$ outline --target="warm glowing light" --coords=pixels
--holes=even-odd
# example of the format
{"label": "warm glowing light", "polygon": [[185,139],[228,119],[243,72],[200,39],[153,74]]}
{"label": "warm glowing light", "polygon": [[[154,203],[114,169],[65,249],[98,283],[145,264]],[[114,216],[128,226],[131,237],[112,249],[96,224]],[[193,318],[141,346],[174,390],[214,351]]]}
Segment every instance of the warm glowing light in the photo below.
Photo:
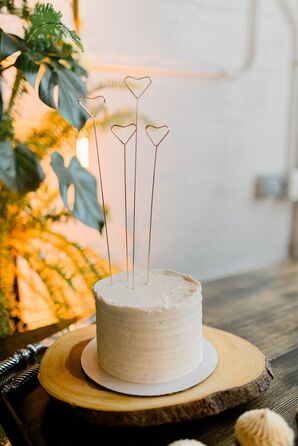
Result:
{"label": "warm glowing light", "polygon": [[89,166],[89,148],[88,137],[84,136],[77,138],[76,147],[76,153],[77,157],[81,164],[84,168],[88,168]]}

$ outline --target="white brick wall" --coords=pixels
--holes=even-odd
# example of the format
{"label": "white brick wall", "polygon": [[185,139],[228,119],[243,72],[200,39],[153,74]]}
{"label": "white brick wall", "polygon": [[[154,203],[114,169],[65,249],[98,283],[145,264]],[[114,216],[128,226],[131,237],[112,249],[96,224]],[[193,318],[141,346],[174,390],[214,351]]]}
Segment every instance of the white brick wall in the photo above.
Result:
{"label": "white brick wall", "polygon": [[[260,30],[256,59],[251,70],[236,80],[214,80],[152,75],[153,84],[142,100],[141,111],[152,117],[155,123],[168,124],[172,131],[159,153],[153,233],[152,264],[158,267],[165,266],[193,274],[205,280],[283,259],[287,256],[290,219],[290,204],[285,201],[256,201],[253,194],[255,177],[259,174],[284,173],[287,167],[288,110],[290,69],[290,33],[275,0],[261,0]],[[105,0],[96,1],[86,0],[86,11],[82,36],[90,61],[107,64],[193,70],[235,69],[243,64],[246,46],[249,0],[150,0]],[[121,149],[114,138],[107,134],[103,140],[102,148],[107,200],[111,213],[112,260],[124,267],[123,208],[121,174]],[[153,151],[142,130],[140,140],[139,189],[137,223],[137,267],[144,267],[146,256],[150,183]],[[76,224],[72,232],[77,239],[105,253],[105,246],[94,231]],[[121,105],[133,106],[132,97],[125,91],[107,93],[106,98],[112,109]],[[124,69],[122,73],[93,73],[92,80],[125,76],[134,72]],[[66,3],[53,2],[68,13]],[[95,172],[95,156],[92,152],[92,157]]]}

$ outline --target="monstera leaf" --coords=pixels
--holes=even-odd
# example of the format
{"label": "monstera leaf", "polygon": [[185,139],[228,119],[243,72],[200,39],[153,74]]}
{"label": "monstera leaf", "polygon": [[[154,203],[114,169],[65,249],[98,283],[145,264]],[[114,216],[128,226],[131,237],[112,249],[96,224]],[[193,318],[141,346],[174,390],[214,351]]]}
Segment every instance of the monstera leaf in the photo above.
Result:
{"label": "monstera leaf", "polygon": [[14,149],[10,142],[0,142],[0,157],[1,161],[0,166],[0,180],[9,188],[21,194],[36,190],[44,179],[45,176],[41,166],[36,155],[23,144],[17,144]]}
{"label": "monstera leaf", "polygon": [[24,42],[22,39],[15,35],[5,33],[0,27],[0,61],[4,60],[5,59],[9,56],[20,50],[24,47]]}
{"label": "monstera leaf", "polygon": [[26,79],[34,89],[35,85],[35,84],[40,65],[37,61],[36,58],[30,56],[30,53],[26,52],[22,52],[17,58],[14,64],[15,67],[21,71]]}
{"label": "monstera leaf", "polygon": [[86,84],[81,80],[77,74],[70,70],[65,68],[61,63],[54,61],[50,64],[48,63],[44,63],[45,71],[39,86],[39,96],[42,101],[52,108],[56,108],[54,100],[54,90],[57,85],[58,87],[58,104],[57,109],[61,116],[62,116],[76,128],[81,129],[88,117],[87,113],[78,105],[77,97],[86,95]]}
{"label": "monstera leaf", "polygon": [[[86,84],[87,72],[76,61],[72,56],[71,52],[63,51],[59,47],[52,46],[48,48],[43,47],[39,48],[32,47],[32,42],[27,41],[15,35],[6,33],[0,28],[0,62],[15,53],[20,52],[13,64],[22,74],[24,78],[28,81],[33,88],[35,87],[37,75],[41,66],[43,67],[42,75],[38,90],[39,98],[48,106],[57,110],[68,122],[79,130],[83,127],[88,117],[87,113],[81,108],[77,101],[77,97],[86,95]],[[54,100],[54,88],[58,86],[58,105]]]}
{"label": "monstera leaf", "polygon": [[[51,157],[51,165],[57,176],[59,181],[59,187],[61,196],[65,206],[72,215],[85,224],[93,228],[97,229],[101,232],[104,224],[103,217],[103,212],[97,201],[97,194],[96,181],[93,175],[92,175],[82,167],[76,157],[72,157],[69,167],[65,167],[63,157],[58,152],[54,152]],[[74,186],[74,206],[72,210],[68,200],[68,190],[71,184]]]}

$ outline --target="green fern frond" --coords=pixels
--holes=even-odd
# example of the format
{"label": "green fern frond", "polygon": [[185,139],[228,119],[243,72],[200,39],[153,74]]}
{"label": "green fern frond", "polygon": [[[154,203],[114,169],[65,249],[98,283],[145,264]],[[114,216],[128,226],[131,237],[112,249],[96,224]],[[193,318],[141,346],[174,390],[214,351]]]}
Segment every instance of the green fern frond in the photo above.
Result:
{"label": "green fern frond", "polygon": [[[0,292],[5,293],[5,307],[2,312],[0,307],[0,333],[12,331],[17,328],[12,316],[12,305],[16,311],[15,300],[14,281],[24,280],[30,288],[32,301],[42,298],[49,308],[51,315],[60,319],[67,318],[90,313],[94,306],[92,287],[96,281],[109,275],[108,262],[90,249],[82,247],[56,231],[57,227],[52,223],[63,223],[71,217],[59,207],[57,200],[57,191],[44,182],[37,191],[21,196],[6,190],[0,185],[0,194],[6,204],[2,206],[5,211],[0,209],[0,228],[2,222],[7,222],[3,227],[7,236],[4,245],[11,250],[14,258],[21,258],[26,269],[13,270],[14,262],[10,268],[12,273],[10,281],[7,273],[2,275],[8,283],[0,283]],[[31,130],[24,142],[42,159],[46,162],[48,156],[54,148],[59,150],[65,155],[73,155],[78,132],[55,111],[47,113],[39,126]],[[129,109],[119,109],[111,113],[108,109],[104,109],[97,119],[97,125],[103,130],[109,129],[111,124],[133,122],[135,116]],[[95,86],[95,90],[110,88],[123,88],[123,84],[117,81],[103,82]],[[0,272],[8,269],[6,264],[0,262]],[[88,131],[91,121],[84,128]],[[49,15],[51,8],[45,8]],[[14,110],[19,101],[15,100]],[[29,281],[34,275],[34,282]],[[142,120],[146,121],[146,117],[142,116]],[[24,276],[28,270],[31,273]],[[37,26],[38,20],[33,24]],[[5,260],[9,258],[6,253]]]}
{"label": "green fern frond", "polygon": [[71,306],[69,302],[67,302],[64,291],[65,286],[65,282],[57,280],[57,278],[52,269],[45,267],[45,263],[36,253],[32,253],[24,256],[32,270],[37,272],[42,281],[45,285],[53,301],[55,312],[58,318],[61,318],[61,314],[69,310]]}
{"label": "green fern frond", "polygon": [[28,5],[28,1],[26,0],[22,0],[21,4],[21,6],[19,1],[17,5],[16,5],[14,0],[0,0],[0,13],[3,14],[10,14],[15,15],[23,19],[27,19],[28,18],[30,13],[30,9]]}
{"label": "green fern frond", "polygon": [[[89,252],[89,256],[87,256],[84,249],[80,245],[65,238],[62,234],[56,233],[48,229],[42,232],[39,236],[44,243],[48,243],[59,252],[63,251],[68,258],[70,262],[72,262],[77,271],[81,276],[88,286],[92,284],[92,280],[90,281],[88,276],[92,275],[93,279],[93,283],[107,275],[108,275],[107,263],[105,261],[101,268],[97,269],[91,260],[92,256],[91,252]],[[93,255],[94,258],[94,252]]]}
{"label": "green fern frond", "polygon": [[66,31],[66,38],[68,33],[73,42],[76,44],[81,51],[84,51],[83,45],[80,37],[75,30],[70,30],[64,26],[64,27]]}
{"label": "green fern frond", "polygon": [[70,123],[65,120],[55,111],[51,111],[45,115],[41,123],[41,126],[32,129],[26,140],[26,145],[37,154],[38,158],[43,158],[45,155],[50,153],[51,149],[59,150],[63,147],[71,146],[73,148],[77,134],[77,131],[72,127]]}
{"label": "green fern frond", "polygon": [[60,11],[56,11],[51,4],[43,4],[37,3],[32,14],[29,16],[30,26],[25,31],[25,41],[34,49],[39,49],[41,50],[46,49],[61,42],[64,37],[68,37],[83,51],[82,41],[76,32],[67,28],[62,22],[62,14]]}
{"label": "green fern frond", "polygon": [[[32,280],[32,276],[27,274],[23,274],[20,270],[18,273],[18,280],[19,280],[26,284],[31,291],[31,295],[32,297],[37,296],[37,298],[42,298],[43,300],[46,304],[49,310],[52,314],[52,316],[55,316],[55,306],[51,294],[50,296],[50,291],[47,287],[45,283],[43,283],[46,292],[41,292],[41,288],[36,285]],[[23,261],[25,262],[31,272],[30,266],[27,260],[23,256]],[[35,270],[34,273],[36,273]]]}
{"label": "green fern frond", "polygon": [[125,89],[127,88],[122,80],[112,80],[101,81],[101,82],[95,84],[90,88],[88,93],[91,94],[92,94],[99,91],[109,89]]}
{"label": "green fern frond", "polygon": [[6,112],[8,115],[13,116],[15,111],[16,104],[19,100],[22,94],[22,84],[24,84],[24,79],[22,73],[19,71],[17,71],[14,81],[9,101]]}
{"label": "green fern frond", "polygon": [[37,3],[35,6],[34,11],[31,15],[30,18],[31,25],[37,28],[45,23],[52,24],[59,24],[61,21],[62,15],[61,11],[55,11],[52,5],[50,4],[45,4]]}

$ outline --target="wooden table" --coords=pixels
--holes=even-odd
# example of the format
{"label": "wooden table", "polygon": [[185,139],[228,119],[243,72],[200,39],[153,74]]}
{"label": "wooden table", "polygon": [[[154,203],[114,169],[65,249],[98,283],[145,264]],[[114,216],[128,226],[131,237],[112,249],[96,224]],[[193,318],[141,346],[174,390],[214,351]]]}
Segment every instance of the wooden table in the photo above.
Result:
{"label": "wooden table", "polygon": [[[204,323],[216,327],[235,333],[257,345],[271,361],[275,377],[270,390],[259,399],[212,417],[202,420],[148,428],[109,428],[102,426],[93,426],[74,419],[71,413],[67,411],[63,405],[51,400],[43,389],[39,386],[22,395],[15,397],[11,403],[22,424],[22,428],[33,444],[42,446],[49,445],[61,446],[89,444],[126,444],[132,446],[164,446],[172,441],[183,438],[195,438],[211,446],[223,446],[235,444],[234,433],[234,425],[237,417],[245,411],[256,408],[268,407],[281,414],[296,431],[295,412],[298,402],[297,382],[298,370],[298,263],[289,261],[270,267],[203,284],[204,304]],[[58,326],[52,326],[20,334],[0,340],[0,359],[4,358],[25,344],[39,340],[57,330]],[[4,426],[9,420],[11,415],[1,412],[0,421]],[[105,441],[108,435],[109,441]]]}

